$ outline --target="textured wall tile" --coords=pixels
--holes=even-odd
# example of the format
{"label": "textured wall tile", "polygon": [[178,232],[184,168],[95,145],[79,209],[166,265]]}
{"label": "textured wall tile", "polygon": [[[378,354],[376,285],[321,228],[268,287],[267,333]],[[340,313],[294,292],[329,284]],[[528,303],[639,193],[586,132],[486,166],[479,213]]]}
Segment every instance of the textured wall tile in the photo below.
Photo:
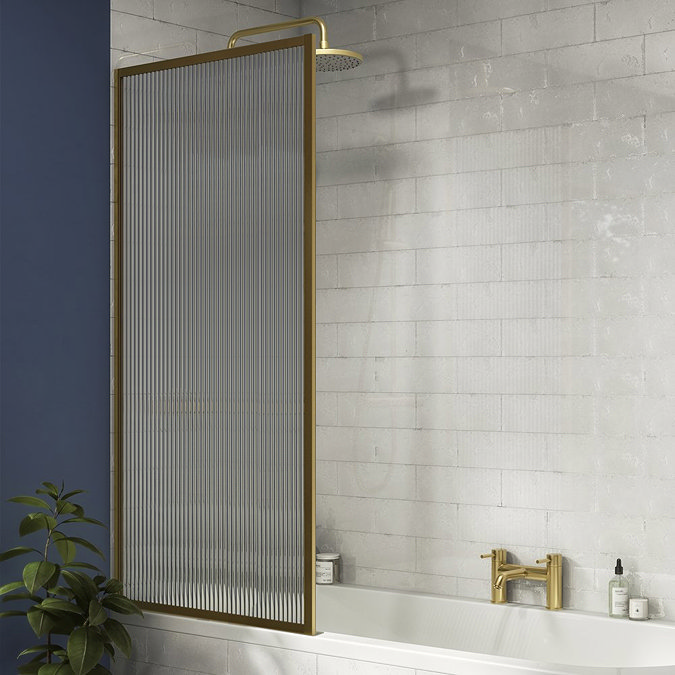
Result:
{"label": "textured wall tile", "polygon": [[431,138],[445,138],[449,137],[485,133],[499,130],[501,125],[501,105],[500,98],[495,96],[491,98],[469,99],[458,100],[416,107],[417,121],[416,133],[419,140],[425,140]]}
{"label": "textured wall tile", "polygon": [[317,364],[317,387],[319,391],[332,391],[372,393],[381,392],[399,393],[428,391],[442,393],[456,391],[455,363],[453,359],[443,357],[427,358],[401,358],[387,360],[380,358],[320,359]]}
{"label": "textured wall tile", "polygon": [[338,355],[337,338],[337,326],[333,324],[318,324],[316,327],[316,341],[317,357],[333,357]]}
{"label": "textured wall tile", "polygon": [[488,59],[501,55],[501,23],[496,21],[440,30],[436,30],[418,35],[418,55],[420,67],[434,66],[478,59]]}
{"label": "textured wall tile", "polygon": [[506,507],[511,507],[533,509],[544,509],[552,511],[589,511],[594,508],[596,481],[594,477],[581,474],[544,472],[534,471],[503,471],[502,503]]}
{"label": "textured wall tile", "polygon": [[662,115],[647,116],[646,125],[646,145],[648,152],[652,153],[665,154],[675,152],[675,113],[666,113]]}
{"label": "textured wall tile", "polygon": [[502,46],[504,54],[510,54],[535,51],[544,49],[569,45],[575,45],[593,41],[594,37],[593,20],[594,8],[588,5],[533,14],[502,20]]}
{"label": "textured wall tile", "polygon": [[353,357],[378,356],[382,357],[409,356],[415,352],[415,324],[411,322],[401,322],[397,323],[385,322],[378,323],[365,323],[341,324],[337,327],[337,354],[342,357],[349,356]]}
{"label": "textured wall tile", "polygon": [[378,159],[377,148],[369,148],[354,148],[317,154],[316,161],[316,182],[319,187],[330,185],[353,184],[377,180],[377,163]]}
{"label": "textured wall tile", "polygon": [[[489,549],[497,542],[507,542],[511,545],[534,545],[538,542],[546,542],[547,520],[545,511],[515,509],[495,506],[463,505],[458,508],[458,522],[460,538],[466,542],[479,542],[485,545]],[[489,574],[488,566],[483,574]]]}
{"label": "textured wall tile", "polygon": [[346,254],[338,257],[338,286],[343,287],[411,285],[415,282],[415,253],[411,251],[385,252]]}
{"label": "textured wall tile", "polygon": [[346,658],[331,657],[320,655],[318,658],[318,675],[415,675],[415,671],[411,669],[395,666],[355,660]]}
{"label": "textured wall tile", "polygon": [[591,241],[585,241],[559,242],[552,241],[516,244],[502,247],[502,279],[507,280],[577,278],[595,276],[595,244]]}
{"label": "textured wall tile", "polygon": [[501,397],[496,395],[470,394],[430,394],[419,396],[418,425],[425,429],[482,430],[495,430],[500,428],[501,422]]}
{"label": "textured wall tile", "polygon": [[597,110],[597,117],[609,117],[630,116],[667,112],[675,110],[675,72],[666,72],[637,77],[598,82],[596,86]]}
{"label": "textured wall tile", "polygon": [[338,494],[338,466],[337,462],[333,462],[318,460],[316,464],[316,493],[319,495],[333,495]]}
{"label": "textured wall tile", "polygon": [[168,631],[152,631],[148,636],[148,652],[147,659],[150,663],[202,672],[217,672],[223,669],[228,661],[229,647],[231,643],[220,639],[191,635]]}
{"label": "textured wall tile", "polygon": [[113,12],[111,16],[111,48],[127,52],[132,52],[162,58],[172,58],[196,53],[196,31],[191,28],[156,21],[143,17]]}
{"label": "textured wall tile", "polygon": [[636,11],[635,3],[631,0],[610,0],[597,6],[596,24],[597,40],[604,40],[618,37],[671,30],[675,27],[675,16],[670,0],[641,0],[639,11]]}
{"label": "textured wall tile", "polygon": [[153,18],[153,5],[156,0],[111,0],[110,5],[111,11],[115,11],[134,14],[147,17],[148,18]]}
{"label": "textured wall tile", "polygon": [[331,118],[324,118],[316,120],[316,137],[317,153],[333,151],[338,149],[337,126],[338,122],[338,118],[335,117]]}
{"label": "textured wall tile", "polygon": [[316,288],[336,288],[338,279],[337,266],[337,258],[334,256],[317,256],[316,261]]}
{"label": "textured wall tile", "polygon": [[417,499],[427,501],[461,504],[501,505],[502,492],[501,471],[494,469],[462,468],[455,467],[419,467],[417,473]]}
{"label": "textured wall tile", "polygon": [[673,155],[659,157],[647,156],[612,160],[598,164],[597,179],[597,188],[598,196],[602,198],[615,198],[628,196],[645,195],[672,191],[673,183],[672,179],[675,168],[675,159]]}
{"label": "textured wall tile", "polygon": [[546,86],[546,72],[545,55],[541,53],[499,57],[486,60],[474,61],[451,65],[448,72],[450,77],[449,88],[450,95],[444,98],[456,99],[489,96],[499,94],[508,94],[516,91],[529,90]]}
{"label": "textured wall tile", "polygon": [[335,531],[356,532],[411,537],[450,538],[457,533],[455,504],[403,500],[399,499],[381,499],[335,496],[317,496],[317,517],[331,526]]}
{"label": "textured wall tile", "polygon": [[675,70],[675,29],[667,32],[648,35],[645,38],[645,48],[646,70],[649,73]]}
{"label": "textured wall tile", "polygon": [[376,428],[319,427],[317,431],[317,443],[319,455],[322,459],[334,459],[338,461],[373,462],[444,466],[456,465],[457,454],[456,447],[456,436],[454,432],[445,430]]}
{"label": "textured wall tile", "polygon": [[412,465],[373,463],[361,463],[341,462],[335,463],[338,467],[337,489],[335,493],[341,496],[374,497],[384,499],[397,499],[410,500],[415,499],[416,491],[416,466]]}
{"label": "textured wall tile", "polygon": [[399,74],[399,81],[410,71],[417,67],[416,44],[416,35],[405,35],[363,42],[340,44],[333,42],[330,17],[327,17],[329,29],[329,38],[331,46],[346,47],[363,55],[363,61],[357,68],[346,71],[342,71],[333,76],[335,82],[347,80],[378,76],[394,73]]}
{"label": "textured wall tile", "polygon": [[[535,203],[540,202],[577,200],[590,199],[594,197],[594,185],[593,166],[586,164],[566,164],[503,170],[503,193],[504,203],[510,205]],[[602,194],[608,194],[609,189]]]}
{"label": "textured wall tile", "polygon": [[468,247],[439,248],[417,251],[417,283],[426,284],[461,283],[472,281],[487,281],[499,279],[501,270],[500,251],[499,247],[477,247]]}
{"label": "textured wall tile", "polygon": [[400,1],[378,5],[377,9],[375,33],[378,39],[390,36],[424,32],[430,30],[457,25],[457,0],[398,0]]}
{"label": "textured wall tile", "polygon": [[225,35],[230,35],[240,27],[247,27],[255,24],[237,25],[237,5],[232,2],[223,2],[219,0],[162,0],[154,0],[154,19],[160,21],[181,26],[195,28]]}
{"label": "textured wall tile", "polygon": [[415,395],[403,393],[341,393],[337,395],[338,401],[338,413],[337,426],[346,426],[410,428],[415,427],[416,406]]}
{"label": "textured wall tile", "polygon": [[298,675],[317,675],[317,655],[308,653],[238,642],[230,642],[230,648],[228,670],[228,675],[280,675],[291,672]]}
{"label": "textured wall tile", "polygon": [[511,0],[507,2],[500,0],[459,0],[458,9],[459,24],[473,23],[498,19],[544,11],[548,8],[548,0]]}
{"label": "textured wall tile", "polygon": [[548,51],[548,82],[550,86],[559,86],[589,81],[602,80],[639,75],[643,74],[643,37],[630,38],[580,45]]}
{"label": "textured wall tile", "polygon": [[498,355],[501,351],[500,321],[496,320],[489,320],[469,321],[455,320],[453,321],[440,321],[418,322],[417,327],[417,355],[422,356],[475,356]]}
{"label": "textured wall tile", "polygon": [[591,432],[593,428],[593,411],[588,397],[578,396],[555,396],[516,395],[502,397],[502,403],[503,429],[507,431],[559,433],[582,434]]}
{"label": "textured wall tile", "polygon": [[415,181],[411,179],[350,184],[338,186],[338,215],[342,218],[352,218],[375,215],[385,215],[415,211]]}
{"label": "textured wall tile", "polygon": [[576,122],[581,122],[593,119],[594,115],[594,92],[593,85],[585,84],[521,92],[505,96],[503,100],[503,124],[505,129],[518,129]]}
{"label": "textured wall tile", "polygon": [[494,206],[501,203],[501,177],[499,171],[479,172],[464,174],[451,174],[417,179],[417,201],[425,211],[440,211],[475,208]]}
{"label": "textured wall tile", "polygon": [[339,147],[344,148],[399,143],[414,140],[416,131],[415,109],[402,108],[404,109],[383,110],[369,113],[341,116],[337,118],[337,134]]}

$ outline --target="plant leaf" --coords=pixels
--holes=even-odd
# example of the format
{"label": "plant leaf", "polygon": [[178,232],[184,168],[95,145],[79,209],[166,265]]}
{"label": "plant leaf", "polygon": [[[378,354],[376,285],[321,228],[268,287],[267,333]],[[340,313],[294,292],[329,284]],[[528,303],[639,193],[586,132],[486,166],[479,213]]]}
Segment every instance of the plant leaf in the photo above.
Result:
{"label": "plant leaf", "polygon": [[42,482],[41,484],[48,490],[48,494],[49,494],[55,498],[57,498],[59,494],[59,490],[56,485],[50,482]]}
{"label": "plant leaf", "polygon": [[90,671],[90,675],[112,675],[111,671],[99,664],[94,667],[94,669]]}
{"label": "plant leaf", "polygon": [[52,563],[45,560],[29,563],[24,567],[23,574],[23,581],[28,592],[33,593],[48,582],[57,570],[57,567]]}
{"label": "plant leaf", "polygon": [[78,494],[81,494],[85,492],[85,490],[79,489],[75,490],[74,490],[62,495],[61,498],[63,500],[67,500],[74,496]]}
{"label": "plant leaf", "polygon": [[64,567],[68,569],[73,569],[80,568],[87,569],[100,572],[101,570],[93,564],[80,562],[72,562]]}
{"label": "plant leaf", "polygon": [[97,525],[106,529],[108,527],[102,522],[93,518],[82,516],[78,516],[80,517],[75,517],[62,521],[61,525],[68,523],[78,522],[79,523],[87,523]]}
{"label": "plant leaf", "polygon": [[68,541],[83,547],[97,554],[103,559],[105,559],[104,555],[98,547],[89,541],[79,537],[74,537],[61,535],[64,540]]}
{"label": "plant leaf", "polygon": [[115,619],[109,618],[103,626],[112,641],[122,652],[128,659],[131,656],[132,644],[130,636],[124,625]]}
{"label": "plant leaf", "polygon": [[24,582],[19,581],[13,582],[0,586],[0,595],[3,595],[19,588],[25,588]]}
{"label": "plant leaf", "polygon": [[70,636],[67,647],[68,658],[75,675],[83,675],[89,672],[100,660],[104,651],[104,643],[100,634],[95,628],[89,627],[81,627],[74,630]]}
{"label": "plant leaf", "polygon": [[23,555],[27,553],[34,552],[40,554],[40,551],[34,548],[23,546],[18,546],[7,550],[0,555],[0,562],[4,561],[17,556]]}
{"label": "plant leaf", "polygon": [[56,625],[56,619],[47,612],[36,607],[33,607],[27,611],[26,616],[27,619],[37,637],[40,637],[51,631]]}
{"label": "plant leaf", "polygon": [[8,500],[10,502],[18,503],[45,509],[46,510],[51,513],[51,507],[45,501],[38,497],[28,496],[16,496],[18,497],[13,497]]}
{"label": "plant leaf", "polygon": [[43,653],[52,652],[63,648],[57,645],[49,644],[43,644],[27,648],[20,653],[16,658],[32,653],[39,652]]}
{"label": "plant leaf", "polygon": [[7,595],[2,598],[2,602],[7,602],[19,600],[29,600],[35,603],[39,604],[42,600],[41,596],[34,595],[27,592],[18,593]]}
{"label": "plant leaf", "polygon": [[89,610],[89,625],[96,626],[102,624],[106,621],[108,617],[106,612],[102,605],[95,598],[90,601]]}
{"label": "plant leaf", "polygon": [[43,664],[39,661],[32,661],[18,667],[17,672],[22,675],[36,675],[39,671]]}
{"label": "plant leaf", "polygon": [[123,594],[123,585],[118,579],[114,578],[110,578],[105,585],[104,589],[107,593],[114,594]]}
{"label": "plant leaf", "polygon": [[98,595],[98,589],[89,576],[85,574],[75,571],[63,570],[62,575],[79,600],[86,599],[86,608],[88,609],[89,602]]}
{"label": "plant leaf", "polygon": [[76,605],[68,601],[56,598],[46,598],[41,602],[40,606],[46,610],[50,610],[55,611],[55,610],[74,613],[82,615],[81,609]]}
{"label": "plant leaf", "polygon": [[0,612],[0,618],[8,617],[13,616],[26,616],[26,612],[25,611],[15,610],[7,610],[9,611]]}
{"label": "plant leaf", "polygon": [[38,672],[37,670],[38,675],[74,675],[74,671],[72,669],[69,664],[64,662],[65,663],[53,664],[48,664],[42,665]]}
{"label": "plant leaf", "polygon": [[19,527],[19,533],[21,537],[31,533],[44,529],[51,530],[57,527],[57,521],[52,517],[42,513],[30,513],[21,520]]}
{"label": "plant leaf", "polygon": [[101,604],[105,607],[121,614],[138,614],[142,616],[143,614],[136,604],[124,596],[116,594],[111,594],[102,599]]}
{"label": "plant leaf", "polygon": [[74,560],[76,553],[76,545],[64,535],[56,530],[53,534],[53,541],[64,563],[67,564]]}

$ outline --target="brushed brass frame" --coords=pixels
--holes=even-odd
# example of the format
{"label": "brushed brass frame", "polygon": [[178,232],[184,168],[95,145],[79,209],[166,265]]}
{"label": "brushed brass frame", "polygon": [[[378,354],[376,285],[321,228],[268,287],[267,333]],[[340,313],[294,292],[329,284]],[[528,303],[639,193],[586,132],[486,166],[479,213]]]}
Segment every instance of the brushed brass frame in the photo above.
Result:
{"label": "brushed brass frame", "polygon": [[152,603],[138,603],[148,610],[307,634],[315,634],[315,514],[316,492],[315,473],[316,327],[316,296],[315,235],[316,220],[315,83],[315,37],[312,33],[301,36],[124,68],[115,70],[114,112],[114,223],[113,246],[114,274],[113,380],[112,384],[114,441],[113,492],[114,525],[113,530],[113,574],[123,581],[122,545],[124,534],[122,525],[123,483],[123,409],[122,396],[124,389],[122,373],[123,352],[121,339],[123,326],[122,277],[124,266],[122,247],[124,228],[121,205],[124,198],[122,129],[123,119],[122,82],[125,77],[300,46],[304,48],[304,224],[304,424],[303,475],[304,499],[304,623],[293,623]]}

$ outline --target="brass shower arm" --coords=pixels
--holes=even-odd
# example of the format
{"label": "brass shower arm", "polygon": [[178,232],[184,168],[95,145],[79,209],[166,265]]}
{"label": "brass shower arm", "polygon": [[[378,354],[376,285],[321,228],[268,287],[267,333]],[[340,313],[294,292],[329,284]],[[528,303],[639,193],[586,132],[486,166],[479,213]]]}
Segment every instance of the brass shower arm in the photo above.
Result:
{"label": "brass shower arm", "polygon": [[318,26],[320,30],[320,49],[329,49],[327,38],[327,28],[325,23],[320,17],[306,17],[297,19],[239,30],[233,33],[228,42],[227,49],[232,48],[238,39],[252,35],[314,24]]}

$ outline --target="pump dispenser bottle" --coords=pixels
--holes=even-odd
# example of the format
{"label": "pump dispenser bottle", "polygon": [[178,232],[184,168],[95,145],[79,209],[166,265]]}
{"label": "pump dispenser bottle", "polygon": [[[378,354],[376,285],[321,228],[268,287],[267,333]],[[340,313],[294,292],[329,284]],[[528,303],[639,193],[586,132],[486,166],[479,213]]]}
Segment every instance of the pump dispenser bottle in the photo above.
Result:
{"label": "pump dispenser bottle", "polygon": [[629,595],[628,582],[623,576],[623,571],[621,559],[617,559],[615,570],[615,576],[609,581],[609,616],[619,618],[628,617],[629,601]]}

